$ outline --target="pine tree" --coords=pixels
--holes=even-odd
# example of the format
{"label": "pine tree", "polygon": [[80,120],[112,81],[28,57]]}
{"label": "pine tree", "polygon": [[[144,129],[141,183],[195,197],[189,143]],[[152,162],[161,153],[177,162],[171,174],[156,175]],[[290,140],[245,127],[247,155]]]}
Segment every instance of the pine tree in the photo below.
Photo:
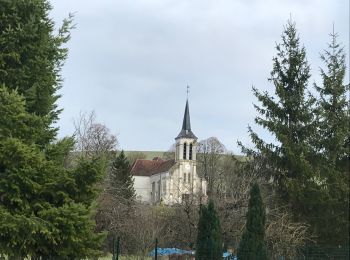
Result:
{"label": "pine tree", "polygon": [[256,183],[254,183],[251,189],[247,215],[246,216],[246,224],[244,233],[243,233],[241,242],[240,242],[237,256],[239,260],[251,259],[262,260],[267,259],[267,253],[265,241],[265,227],[266,215],[265,210],[260,192],[259,185]]}
{"label": "pine tree", "polygon": [[200,216],[198,224],[198,231],[196,247],[196,259],[203,260],[207,260],[211,259],[212,260],[221,259],[223,250],[222,245],[221,230],[220,221],[215,209],[213,201],[209,201],[208,206],[201,206],[200,211]]}
{"label": "pine tree", "polygon": [[344,84],[345,73],[346,69],[344,49],[337,42],[337,35],[333,32],[331,35],[332,40],[328,47],[321,56],[327,70],[320,69],[323,83],[320,87],[315,84],[315,88],[319,94],[320,98],[317,103],[316,111],[318,116],[317,126],[318,130],[316,137],[316,149],[319,155],[318,162],[321,166],[321,176],[327,193],[323,202],[319,207],[322,209],[322,215],[318,216],[316,229],[319,236],[318,241],[321,243],[331,245],[347,245],[349,241],[349,224],[348,220],[349,216],[348,212],[349,198],[349,161],[349,127],[350,123],[348,102],[346,96],[349,86]]}
{"label": "pine tree", "polygon": [[128,160],[123,151],[122,150],[118,156],[115,159],[112,164],[110,171],[110,193],[117,197],[125,200],[125,202],[129,202],[135,199],[134,181],[131,172],[131,168]]}

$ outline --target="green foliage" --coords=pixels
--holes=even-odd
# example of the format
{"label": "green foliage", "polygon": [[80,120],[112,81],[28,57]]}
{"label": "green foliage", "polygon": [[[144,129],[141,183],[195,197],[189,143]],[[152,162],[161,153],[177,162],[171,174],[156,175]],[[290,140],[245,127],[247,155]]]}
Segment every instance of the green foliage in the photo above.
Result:
{"label": "green foliage", "polygon": [[300,41],[294,24],[289,20],[282,36],[282,43],[277,45],[277,56],[273,58],[273,68],[270,80],[275,88],[275,95],[271,95],[266,92],[261,93],[253,87],[254,94],[262,106],[254,105],[259,114],[254,121],[270,132],[275,138],[277,142],[267,143],[249,127],[251,139],[257,149],[252,150],[242,147],[247,156],[264,158],[268,163],[267,167],[261,170],[273,178],[282,198],[291,207],[296,221],[307,221],[311,226],[311,230],[317,237],[317,242],[332,245],[339,245],[347,242],[348,221],[349,173],[348,169],[349,165],[349,113],[346,97],[347,88],[343,83],[345,72],[345,58],[343,51],[336,42],[336,38],[333,34],[330,49],[321,56],[327,67],[327,71],[321,70],[323,81],[323,87],[315,86],[320,95],[319,99],[307,94],[307,86],[310,75],[310,70],[306,58],[305,48],[300,46]]}
{"label": "green foliage", "polygon": [[39,117],[32,114],[28,114],[25,110],[25,99],[16,92],[15,91],[11,92],[0,82],[0,109],[2,116],[5,120],[0,120],[0,138],[10,137],[14,137],[19,138],[24,142],[28,144],[36,143],[40,143],[42,136],[44,132],[44,125],[43,120]]}
{"label": "green foliage", "polygon": [[70,259],[94,257],[100,254],[100,246],[104,237],[103,233],[95,233],[95,224],[93,220],[94,202],[98,194],[96,183],[101,179],[106,166],[98,157],[88,161],[80,157],[75,162],[68,161],[74,145],[74,139],[70,137],[57,141],[56,136],[57,129],[51,125],[57,120],[59,112],[55,103],[58,97],[56,93],[61,85],[60,71],[67,54],[67,49],[61,46],[68,41],[72,21],[71,17],[64,21],[56,36],[54,33],[54,22],[47,16],[51,8],[47,0],[16,0],[10,1],[2,0],[0,7],[0,117],[0,252],[12,258],[34,257],[39,259]]}
{"label": "green foliage", "polygon": [[320,175],[324,184],[324,200],[320,204],[317,213],[322,212],[322,218],[316,218],[315,228],[319,236],[318,241],[323,244],[334,245],[348,245],[349,241],[349,208],[349,162],[350,158],[349,151],[349,133],[350,117],[348,103],[346,96],[349,86],[344,84],[346,66],[344,49],[337,42],[337,35],[333,32],[331,35],[332,40],[328,47],[321,56],[327,70],[320,69],[323,82],[322,86],[315,85],[315,88],[320,95],[315,112],[318,116],[317,121],[317,134],[316,132],[314,143],[317,154],[317,159],[321,169]]}
{"label": "green foliage", "polygon": [[59,111],[55,103],[59,97],[56,93],[61,86],[62,80],[59,74],[64,61],[67,55],[67,49],[61,46],[70,39],[69,31],[72,21],[71,17],[65,20],[59,31],[58,35],[54,35],[54,22],[47,16],[52,6],[45,0],[17,0],[9,1],[1,0],[0,11],[1,16],[0,23],[0,75],[1,83],[10,89],[15,89],[26,98],[26,111],[41,116],[47,133],[41,137],[41,144],[45,144],[54,139],[57,129],[51,126],[58,118]]}
{"label": "green foliage", "polygon": [[274,178],[280,185],[281,189],[286,192],[287,198],[293,196],[296,182],[308,180],[312,175],[313,170],[309,162],[310,153],[310,149],[308,145],[308,138],[312,129],[312,114],[309,107],[311,102],[305,98],[306,89],[309,77],[309,66],[306,59],[305,49],[300,47],[299,39],[296,32],[295,24],[289,21],[282,36],[282,43],[277,45],[277,56],[273,58],[273,69],[269,80],[274,84],[276,97],[271,96],[266,92],[260,93],[257,89],[253,88],[254,95],[257,97],[258,101],[262,103],[262,107],[254,106],[261,116],[255,118],[255,122],[266,129],[275,136],[279,144],[268,144],[258,137],[258,135],[249,129],[252,140],[259,151],[270,159],[271,162],[277,170],[272,172]]}
{"label": "green foliage", "polygon": [[257,183],[254,183],[251,189],[247,215],[246,226],[239,247],[238,253],[237,255],[239,260],[250,259],[257,259],[262,260],[267,259],[267,253],[265,239],[265,227],[266,215],[265,210],[261,196],[259,186]]}
{"label": "green foliage", "polygon": [[318,185],[317,178],[319,171],[317,165],[313,164],[314,154],[312,147],[310,146],[311,138],[314,134],[315,128],[314,120],[311,109],[314,99],[307,98],[306,94],[308,81],[310,77],[310,69],[306,59],[305,48],[300,46],[300,41],[294,23],[289,20],[282,35],[282,43],[276,45],[277,52],[277,56],[273,58],[273,69],[269,80],[275,87],[275,95],[272,96],[266,92],[261,93],[257,89],[253,88],[254,94],[262,105],[260,106],[254,105],[260,115],[255,120],[256,123],[266,129],[276,138],[277,142],[271,143],[267,143],[263,140],[250,128],[249,129],[252,142],[255,143],[256,151],[244,149],[248,156],[256,157],[260,156],[264,158],[268,161],[267,171],[268,177],[272,176],[280,192],[282,199],[291,205],[294,213],[297,220],[303,220],[312,213],[312,207],[320,202],[323,196],[321,187]]}
{"label": "green foliage", "polygon": [[196,248],[196,259],[202,260],[213,259],[211,260],[221,259],[223,251],[222,244],[222,238],[220,222],[219,218],[215,210],[213,201],[210,201],[207,206],[201,206],[200,211],[200,215],[198,225],[198,232]]}
{"label": "green foliage", "polygon": [[332,167],[339,167],[342,161],[348,159],[349,151],[347,145],[349,130],[349,109],[346,95],[349,88],[349,85],[344,84],[345,73],[346,69],[344,49],[337,42],[337,36],[334,32],[331,36],[333,41],[329,44],[329,50],[325,50],[321,57],[326,67],[326,71],[321,68],[321,74],[323,82],[322,86],[317,86],[315,83],[315,88],[320,95],[320,98],[317,103],[319,119],[318,126],[321,140],[319,140],[318,147]]}
{"label": "green foliage", "polygon": [[[94,234],[95,225],[92,219],[92,203],[97,196],[96,183],[101,177],[101,167],[97,159],[88,163],[80,160],[75,167],[68,169],[63,166],[64,156],[72,146],[72,139],[65,139],[55,144],[50,144],[47,155],[36,143],[36,127],[33,122],[41,123],[41,117],[26,112],[24,99],[14,91],[9,91],[4,87],[0,87],[0,98],[2,108],[7,112],[0,114],[0,122],[13,122],[9,124],[1,124],[0,156],[0,251],[10,256],[19,257],[33,256],[46,258],[53,257],[62,259],[81,258],[98,255],[103,234]],[[32,141],[26,131],[34,133]],[[54,155],[58,156],[56,161]]]}
{"label": "green foliage", "polygon": [[112,163],[110,171],[110,193],[119,198],[123,198],[127,202],[135,199],[134,181],[131,172],[131,168],[128,160],[123,151],[122,150]]}

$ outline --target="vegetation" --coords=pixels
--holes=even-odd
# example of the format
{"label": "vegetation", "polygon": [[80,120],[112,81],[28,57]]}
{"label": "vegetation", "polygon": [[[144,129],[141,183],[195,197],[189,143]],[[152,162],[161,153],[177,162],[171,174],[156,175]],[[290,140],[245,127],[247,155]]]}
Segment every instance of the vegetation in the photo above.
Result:
{"label": "vegetation", "polygon": [[[312,216],[315,221],[315,229],[319,236],[319,242],[323,244],[332,245],[348,245],[349,241],[349,173],[349,164],[350,156],[349,152],[350,138],[349,131],[350,119],[349,106],[346,96],[350,86],[344,84],[345,73],[346,69],[344,49],[337,42],[337,35],[333,32],[331,35],[331,42],[328,49],[320,56],[326,67],[325,71],[321,68],[322,84],[321,86],[314,85],[319,95],[315,112],[317,115],[316,124],[317,128],[315,138],[315,148],[320,169],[319,179],[322,184],[322,188],[325,194],[322,198],[323,200],[315,211],[316,214]],[[317,209],[322,209],[322,217],[315,216],[321,211]]]}
{"label": "vegetation", "polygon": [[294,258],[313,232],[317,243],[330,246],[349,245],[349,185],[350,139],[349,134],[350,114],[347,96],[350,87],[344,83],[346,67],[344,49],[337,41],[337,36],[333,31],[330,44],[321,57],[325,67],[321,71],[322,83],[314,86],[314,97],[309,92],[310,69],[294,23],[289,20],[284,30],[281,43],[277,44],[270,81],[275,88],[275,93],[260,92],[254,87],[253,92],[258,101],[256,123],[266,129],[276,138],[277,142],[268,143],[249,127],[249,133],[255,149],[242,148],[246,157],[239,157],[228,154],[224,146],[217,138],[213,137],[198,142],[197,173],[208,182],[209,204],[199,207],[196,197],[170,207],[146,205],[136,202],[133,178],[129,170],[136,159],[152,159],[156,156],[174,160],[174,146],[167,152],[117,152],[118,140],[105,125],[96,122],[94,112],[82,115],[76,120],[74,137],[68,137],[58,140],[56,123],[61,110],[57,107],[58,91],[62,85],[61,70],[68,53],[65,44],[69,41],[73,17],[66,18],[56,34],[53,21],[47,16],[52,8],[47,0],[14,0],[1,2],[0,9],[0,197],[0,256],[6,255],[9,259],[82,259],[99,257],[104,240],[106,252],[113,235],[121,236],[121,253],[145,256],[153,248],[156,237],[161,247],[196,248],[196,259],[221,259],[223,246],[233,248],[240,242],[238,259],[262,259],[281,257]]}
{"label": "vegetation", "polygon": [[64,21],[58,35],[54,35],[54,23],[47,17],[51,7],[47,1],[42,0],[18,1],[2,1],[0,8],[2,16],[0,24],[0,76],[0,181],[0,251],[13,259],[28,257],[45,259],[54,258],[65,259],[94,257],[100,254],[100,246],[104,237],[103,233],[95,233],[95,224],[92,218],[93,212],[93,203],[97,195],[96,183],[101,179],[104,166],[98,157],[88,159],[80,158],[73,164],[67,162],[68,156],[74,149],[74,139],[69,137],[61,140],[55,140],[57,129],[51,126],[57,120],[59,112],[55,103],[58,97],[56,93],[61,83],[60,70],[68,52],[62,45],[68,41],[71,18]]}
{"label": "vegetation", "polygon": [[196,247],[196,259],[202,260],[207,259],[211,259],[213,260],[222,258],[223,249],[222,247],[221,230],[220,221],[215,209],[213,201],[209,201],[207,206],[202,205],[200,209],[200,213],[198,225],[198,231]]}
{"label": "vegetation", "polygon": [[237,255],[239,260],[252,259],[257,259],[262,260],[267,259],[267,254],[265,238],[265,229],[266,215],[265,210],[260,192],[259,185],[256,183],[254,183],[251,188],[250,195],[248,210],[246,218],[246,223],[245,230],[243,234],[242,239],[239,245],[238,253]]}
{"label": "vegetation", "polygon": [[111,188],[110,193],[118,197],[122,198],[126,201],[133,201],[135,198],[134,182],[133,177],[131,173],[131,168],[128,160],[123,151],[121,151],[119,155],[116,157],[112,163],[111,168],[109,172],[110,177],[109,180]]}
{"label": "vegetation", "polygon": [[343,51],[336,42],[335,35],[329,50],[322,57],[326,64],[327,72],[321,71],[323,79],[323,87],[315,87],[320,94],[320,98],[307,95],[307,87],[310,76],[310,69],[306,59],[305,48],[301,46],[295,25],[292,21],[288,21],[282,36],[282,43],[277,45],[277,55],[273,60],[273,68],[270,80],[275,87],[275,97],[266,92],[261,93],[253,87],[254,94],[262,106],[254,105],[260,116],[256,117],[255,122],[267,130],[276,138],[277,142],[267,143],[249,127],[251,139],[255,146],[255,150],[243,148],[246,155],[255,158],[261,157],[266,162],[261,171],[267,178],[273,178],[275,185],[285,204],[289,204],[293,212],[294,219],[298,221],[307,221],[310,225],[318,243],[333,245],[347,244],[348,234],[341,227],[347,227],[349,190],[348,182],[349,172],[347,167],[349,161],[348,138],[349,112],[345,96],[347,89],[343,83],[345,68],[345,61]]}
{"label": "vegetation", "polygon": [[69,32],[72,25],[72,17],[65,19],[56,36],[54,33],[54,23],[48,16],[51,7],[47,0],[39,0],[21,1],[18,0],[14,1],[1,1],[0,12],[2,15],[0,25],[0,49],[2,50],[0,54],[0,74],[1,84],[12,90],[17,90],[19,94],[25,97],[25,107],[27,112],[41,116],[43,121],[42,124],[45,131],[37,142],[39,145],[44,145],[55,139],[57,128],[52,127],[52,123],[56,122],[60,111],[55,103],[59,97],[56,93],[61,86],[62,80],[60,74],[61,68],[67,56],[68,51],[63,45],[69,40],[70,36]]}

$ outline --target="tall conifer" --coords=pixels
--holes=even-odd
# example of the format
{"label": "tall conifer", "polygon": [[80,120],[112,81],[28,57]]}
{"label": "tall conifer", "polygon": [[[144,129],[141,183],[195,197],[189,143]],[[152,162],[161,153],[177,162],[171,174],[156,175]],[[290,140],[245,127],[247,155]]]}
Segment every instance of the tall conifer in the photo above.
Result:
{"label": "tall conifer", "polygon": [[42,117],[46,133],[39,139],[41,145],[46,144],[54,139],[58,128],[53,127],[52,123],[56,122],[60,111],[57,107],[56,102],[59,97],[57,90],[61,87],[62,81],[60,73],[63,64],[67,56],[68,50],[63,46],[70,38],[69,32],[72,25],[72,21],[71,17],[65,20],[59,29],[58,34],[54,34],[54,22],[50,19],[48,15],[51,9],[50,3],[46,0],[29,0],[27,1],[17,0],[11,1],[1,1],[0,8],[1,17],[0,22],[0,75],[1,83],[10,89],[17,90],[19,94],[23,95],[26,101],[25,106],[27,112],[35,114]]}
{"label": "tall conifer", "polygon": [[249,130],[252,142],[255,144],[256,150],[243,149],[248,155],[257,156],[263,156],[269,163],[267,171],[271,175],[285,202],[290,204],[293,209],[296,218],[305,220],[305,216],[308,216],[311,203],[312,206],[318,203],[321,198],[319,195],[320,188],[315,177],[319,172],[312,163],[314,157],[314,153],[310,143],[310,136],[313,136],[315,129],[311,107],[314,101],[307,96],[307,86],[310,75],[310,68],[307,62],[305,48],[301,46],[295,23],[289,20],[283,31],[282,38],[282,42],[276,46],[277,54],[273,59],[273,68],[269,80],[274,86],[275,92],[273,96],[266,92],[259,92],[255,87],[252,91],[262,105],[254,105],[260,115],[255,118],[255,122],[270,132],[276,141],[272,143],[268,143],[261,138],[250,127]]}
{"label": "tall conifer", "polygon": [[223,250],[222,246],[222,242],[220,221],[215,209],[213,201],[210,201],[207,206],[201,206],[200,211],[200,216],[198,226],[198,231],[196,249],[196,259],[203,260],[212,260],[221,259]]}
{"label": "tall conifer", "polygon": [[245,228],[239,247],[238,253],[237,255],[239,260],[246,260],[256,259],[262,260],[267,259],[267,254],[265,240],[265,227],[266,215],[265,210],[260,192],[259,185],[256,183],[254,183],[251,189],[247,215],[246,216],[246,224]]}
{"label": "tall conifer", "polygon": [[134,182],[133,177],[131,173],[131,168],[128,160],[123,151],[122,150],[112,163],[110,171],[110,187],[111,185],[110,192],[119,198],[122,198],[126,200],[126,202],[133,200],[135,197]]}
{"label": "tall conifer", "polygon": [[317,223],[316,230],[319,236],[318,241],[324,244],[333,245],[347,245],[349,241],[349,182],[349,137],[349,130],[350,124],[349,115],[349,100],[347,100],[349,85],[345,85],[344,81],[346,68],[344,50],[337,41],[337,35],[333,32],[331,35],[331,42],[328,47],[321,56],[326,69],[321,69],[322,85],[314,85],[320,96],[317,103],[316,112],[318,114],[317,123],[318,129],[315,142],[318,155],[318,162],[321,166],[321,180],[323,184],[326,195],[324,200],[320,207],[320,214],[315,220]]}
{"label": "tall conifer", "polygon": [[11,1],[1,1],[0,10],[0,157],[0,252],[5,254],[11,259],[21,259],[27,257],[34,259],[79,259],[99,256],[100,246],[104,235],[95,233],[92,205],[97,195],[96,183],[101,180],[104,167],[98,157],[91,160],[80,158],[67,169],[66,161],[74,145],[74,138],[65,138],[59,141],[55,140],[57,128],[52,125],[57,119],[59,112],[55,103],[58,97],[56,91],[61,85],[60,70],[68,51],[63,45],[69,38],[70,18],[64,22],[57,35],[55,33],[54,23],[48,16],[51,6],[47,0],[15,0]]}

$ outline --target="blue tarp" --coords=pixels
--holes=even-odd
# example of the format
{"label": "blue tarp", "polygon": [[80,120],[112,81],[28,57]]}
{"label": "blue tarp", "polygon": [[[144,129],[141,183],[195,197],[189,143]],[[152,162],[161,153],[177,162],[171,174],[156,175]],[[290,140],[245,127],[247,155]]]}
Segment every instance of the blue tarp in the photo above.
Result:
{"label": "blue tarp", "polygon": [[[193,255],[194,253],[194,251],[182,250],[183,249],[173,248],[157,248],[157,255],[164,255],[162,256],[171,255],[182,255],[189,254]],[[151,256],[155,256],[155,249],[153,249],[150,253],[149,255]]]}
{"label": "blue tarp", "polygon": [[229,260],[237,260],[237,257],[228,252],[224,252],[223,254],[223,258]]}
{"label": "blue tarp", "polygon": [[[174,255],[194,255],[195,253],[195,251],[184,250],[176,248],[157,248],[157,255],[161,256]],[[226,252],[224,253],[223,254],[223,258],[228,259],[237,259],[236,257],[227,252]],[[155,249],[153,249],[149,254],[149,256],[155,256]]]}

